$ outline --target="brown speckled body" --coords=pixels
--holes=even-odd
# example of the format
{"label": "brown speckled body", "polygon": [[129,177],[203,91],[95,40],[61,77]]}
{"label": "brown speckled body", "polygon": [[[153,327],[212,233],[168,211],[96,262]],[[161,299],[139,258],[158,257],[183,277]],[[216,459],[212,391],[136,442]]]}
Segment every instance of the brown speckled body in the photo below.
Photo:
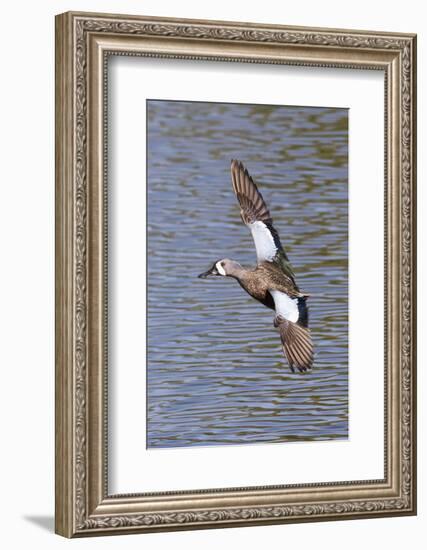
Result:
{"label": "brown speckled body", "polygon": [[254,298],[270,309],[275,309],[274,301],[269,290],[278,290],[284,292],[291,297],[300,297],[305,296],[299,290],[293,279],[284,274],[282,270],[277,264],[270,262],[261,262],[252,270],[242,269],[235,277],[244,290]]}

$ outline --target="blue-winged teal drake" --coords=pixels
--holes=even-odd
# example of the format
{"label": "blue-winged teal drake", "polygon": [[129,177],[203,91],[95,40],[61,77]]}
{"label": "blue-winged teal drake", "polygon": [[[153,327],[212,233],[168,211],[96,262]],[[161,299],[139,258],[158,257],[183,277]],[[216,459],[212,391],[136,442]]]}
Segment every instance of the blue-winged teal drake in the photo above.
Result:
{"label": "blue-winged teal drake", "polygon": [[301,373],[310,370],[313,363],[313,347],[310,332],[308,328],[308,310],[306,302],[308,295],[300,291],[295,281],[295,275],[275,229],[267,206],[255,183],[242,163],[232,159],[231,166],[232,185],[241,209],[240,213],[243,221],[250,230],[255,244],[257,259],[256,268],[245,268],[235,261],[228,259],[217,260],[208,271],[199,275],[200,279],[210,276],[222,276],[235,278],[245,291],[268,308],[275,310],[274,326],[279,329],[283,350],[292,372],[297,368]]}

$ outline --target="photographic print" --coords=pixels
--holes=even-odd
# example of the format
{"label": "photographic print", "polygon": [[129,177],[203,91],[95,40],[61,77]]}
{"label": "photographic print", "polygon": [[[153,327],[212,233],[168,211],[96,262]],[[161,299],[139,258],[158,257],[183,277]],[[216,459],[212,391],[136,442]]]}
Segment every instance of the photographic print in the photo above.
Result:
{"label": "photographic print", "polygon": [[348,439],[348,393],[348,110],[342,108],[175,101],[147,99],[147,306],[147,448],[163,448]]}

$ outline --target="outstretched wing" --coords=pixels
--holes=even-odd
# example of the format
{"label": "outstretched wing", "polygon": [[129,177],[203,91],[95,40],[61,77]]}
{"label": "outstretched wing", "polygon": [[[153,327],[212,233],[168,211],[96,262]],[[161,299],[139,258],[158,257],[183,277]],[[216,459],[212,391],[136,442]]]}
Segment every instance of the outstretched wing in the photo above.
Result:
{"label": "outstretched wing", "polygon": [[268,208],[261,194],[252,178],[242,163],[236,160],[232,160],[231,165],[231,172],[233,188],[240,205],[241,211],[241,217],[243,221],[249,228],[252,234],[254,240],[257,256],[258,263],[265,261],[275,262],[281,267],[285,274],[294,279],[294,274],[292,268],[285,252],[282,246],[277,232],[273,226],[271,216]]}
{"label": "outstretched wing", "polygon": [[276,316],[274,320],[274,326],[279,329],[282,345],[282,349],[292,371],[295,372],[295,367],[301,372],[305,372],[311,369],[313,364],[313,346],[310,332],[307,326],[307,311],[305,303],[305,298],[292,298],[280,291],[276,290],[269,290],[275,303]]}

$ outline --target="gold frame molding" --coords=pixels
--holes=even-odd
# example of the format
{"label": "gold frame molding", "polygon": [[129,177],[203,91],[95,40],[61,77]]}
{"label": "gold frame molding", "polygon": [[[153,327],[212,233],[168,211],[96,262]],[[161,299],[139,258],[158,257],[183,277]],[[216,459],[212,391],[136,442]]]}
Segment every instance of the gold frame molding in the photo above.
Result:
{"label": "gold frame molding", "polygon": [[[411,34],[322,29],[229,22],[188,20],[70,12],[56,16],[56,461],[56,533],[68,537],[156,531],[406,515],[416,514],[416,294],[415,140],[416,106],[416,36]],[[106,61],[109,55],[130,55],[253,63],[296,64],[302,66],[364,68],[385,72],[386,265],[385,460],[385,479],[357,482],[309,484],[125,495],[109,495],[107,486],[106,419],[106,328],[105,249]]]}

